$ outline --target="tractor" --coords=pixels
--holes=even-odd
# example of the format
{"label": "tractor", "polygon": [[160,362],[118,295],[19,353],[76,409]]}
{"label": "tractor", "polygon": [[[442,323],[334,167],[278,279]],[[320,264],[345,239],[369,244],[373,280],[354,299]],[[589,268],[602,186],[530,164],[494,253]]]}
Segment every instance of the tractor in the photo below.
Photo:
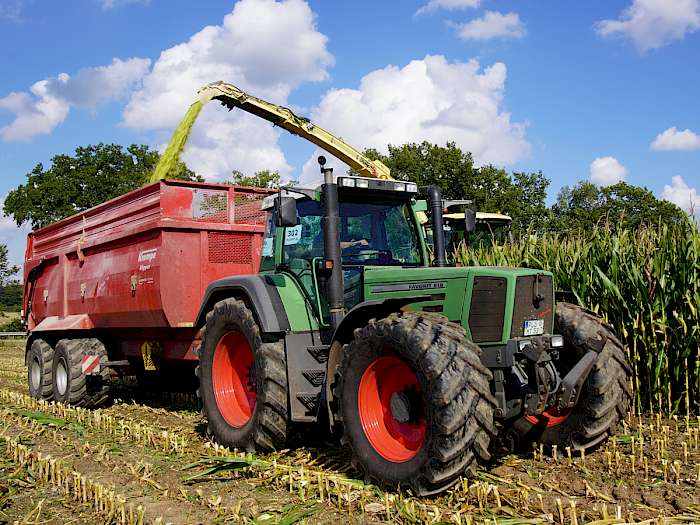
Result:
{"label": "tractor", "polygon": [[412,183],[368,177],[335,176],[319,157],[324,183],[317,189],[287,188],[265,199],[268,213],[259,274],[220,279],[208,286],[194,327],[201,327],[197,388],[211,435],[224,446],[263,451],[285,448],[293,424],[329,422],[352,451],[353,462],[366,481],[423,495],[439,493],[489,460],[494,446],[500,442],[522,447],[534,442],[584,451],[602,443],[626,414],[630,400],[629,371],[623,346],[610,327],[594,313],[572,304],[554,302],[552,273],[525,268],[449,267],[446,263],[441,194],[435,186],[423,189],[430,212],[435,240],[432,267],[418,216],[421,189]]}

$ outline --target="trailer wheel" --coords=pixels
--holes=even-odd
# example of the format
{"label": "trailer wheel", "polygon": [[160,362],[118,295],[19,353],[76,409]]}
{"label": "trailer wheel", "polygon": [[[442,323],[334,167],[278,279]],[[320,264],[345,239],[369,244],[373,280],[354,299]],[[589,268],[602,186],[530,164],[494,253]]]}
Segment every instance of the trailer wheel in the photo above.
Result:
{"label": "trailer wheel", "polygon": [[473,475],[478,462],[489,460],[488,443],[496,434],[494,419],[495,401],[490,391],[491,372],[481,364],[479,347],[467,340],[463,328],[444,319],[416,312],[391,315],[379,321],[372,319],[364,328],[356,330],[353,341],[344,346],[342,363],[337,372],[334,397],[339,400],[336,418],[343,428],[343,442],[348,443],[352,451],[354,466],[363,472],[366,482],[374,481],[387,488],[410,488],[416,496],[434,494],[450,486],[462,475]]}
{"label": "trailer wheel", "polygon": [[26,358],[26,362],[28,370],[28,383],[30,396],[36,399],[52,400],[52,370],[54,350],[47,342],[41,339],[35,339],[32,343],[28,351]]}
{"label": "trailer wheel", "polygon": [[629,383],[630,369],[625,356],[624,348],[610,326],[592,312],[568,303],[557,303],[555,318],[555,329],[564,336],[565,351],[571,356],[570,362],[571,366],[590,349],[599,354],[584,385],[576,407],[564,410],[549,409],[539,416],[523,417],[515,423],[515,429],[521,437],[521,444],[525,446],[535,441],[548,446],[569,446],[574,450],[589,450],[602,442],[613,433],[619,421],[625,417],[631,400],[631,391]]}
{"label": "trailer wheel", "polygon": [[263,343],[259,328],[251,312],[242,301],[230,298],[215,304],[213,310],[207,314],[205,327],[201,331],[200,363],[195,370],[200,383],[197,393],[202,402],[202,412],[208,422],[208,432],[220,443],[226,446],[254,450],[268,451],[283,448],[287,440],[288,414],[286,361],[282,342]]}
{"label": "trailer wheel", "polygon": [[[107,360],[107,353],[105,347],[98,339],[91,338],[83,339],[61,339],[56,346],[53,361],[53,399],[58,402],[90,408],[95,408],[101,406],[107,401],[109,392],[109,369],[98,364]],[[101,366],[98,374],[86,374],[83,368],[83,361],[84,357],[93,357],[97,359],[86,360],[86,366]]]}

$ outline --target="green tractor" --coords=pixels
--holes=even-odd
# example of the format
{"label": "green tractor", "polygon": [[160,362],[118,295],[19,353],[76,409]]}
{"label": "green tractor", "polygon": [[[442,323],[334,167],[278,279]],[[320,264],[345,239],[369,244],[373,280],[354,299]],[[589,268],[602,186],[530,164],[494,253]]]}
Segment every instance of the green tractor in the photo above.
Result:
{"label": "green tractor", "polygon": [[262,248],[261,270],[258,275],[235,276],[214,282],[208,287],[195,325],[201,328],[198,374],[200,395],[209,431],[219,443],[248,450],[266,451],[285,448],[292,425],[328,422],[352,451],[353,463],[367,480],[388,488],[405,488],[420,496],[440,492],[487,460],[498,444],[527,447],[534,442],[580,450],[595,447],[613,433],[619,421],[626,415],[630,398],[625,350],[608,325],[590,311],[565,303],[555,304],[551,273],[523,268],[449,267],[446,262],[441,196],[435,186],[426,189],[434,235],[433,266],[429,266],[428,251],[417,213],[419,188],[412,183],[361,177],[334,177],[322,157],[318,158],[325,181],[317,190],[289,188],[267,198],[268,220]]}

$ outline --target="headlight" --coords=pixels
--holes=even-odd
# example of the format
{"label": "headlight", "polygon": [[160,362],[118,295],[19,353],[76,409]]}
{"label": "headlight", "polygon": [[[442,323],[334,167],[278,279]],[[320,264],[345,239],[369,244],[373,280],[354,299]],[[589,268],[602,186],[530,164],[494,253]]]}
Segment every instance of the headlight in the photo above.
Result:
{"label": "headlight", "polygon": [[395,183],[394,186],[394,190],[397,191],[406,191],[406,184],[404,183]]}
{"label": "headlight", "polygon": [[414,193],[418,193],[418,188],[416,184],[412,183],[407,183],[406,186],[406,191],[409,192]]}
{"label": "headlight", "polygon": [[346,187],[355,187],[356,183],[355,179],[344,177],[340,179],[340,185]]}
{"label": "headlight", "polygon": [[563,336],[559,335],[553,335],[550,340],[551,347],[554,348],[560,348],[564,346],[564,343]]}
{"label": "headlight", "polygon": [[356,187],[359,188],[368,188],[369,184],[369,181],[365,179],[358,178],[355,182],[356,182]]}

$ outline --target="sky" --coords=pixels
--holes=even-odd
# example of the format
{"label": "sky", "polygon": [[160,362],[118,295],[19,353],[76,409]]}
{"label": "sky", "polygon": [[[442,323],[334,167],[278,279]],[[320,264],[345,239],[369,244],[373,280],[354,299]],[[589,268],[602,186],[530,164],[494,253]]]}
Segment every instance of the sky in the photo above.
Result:
{"label": "sky", "polygon": [[[551,180],[549,202],[562,186],[588,180],[602,186],[622,180],[648,189],[690,211],[700,200],[700,0],[402,0],[337,2],[317,0],[254,0],[193,2],[181,0],[0,0],[0,203],[39,162],[48,166],[52,157],[90,143],[143,143],[162,149],[201,85],[223,79],[257,96],[288,106],[362,149],[427,140],[441,145],[449,141],[472,153],[477,164],[493,164],[511,171],[541,171]],[[209,104],[196,123],[183,157],[191,168],[213,182],[227,179],[233,169],[248,173],[263,169],[279,170],[285,178],[308,184],[317,182],[316,147],[255,117]],[[0,214],[0,242],[9,245],[11,261],[21,264],[27,230]]]}

